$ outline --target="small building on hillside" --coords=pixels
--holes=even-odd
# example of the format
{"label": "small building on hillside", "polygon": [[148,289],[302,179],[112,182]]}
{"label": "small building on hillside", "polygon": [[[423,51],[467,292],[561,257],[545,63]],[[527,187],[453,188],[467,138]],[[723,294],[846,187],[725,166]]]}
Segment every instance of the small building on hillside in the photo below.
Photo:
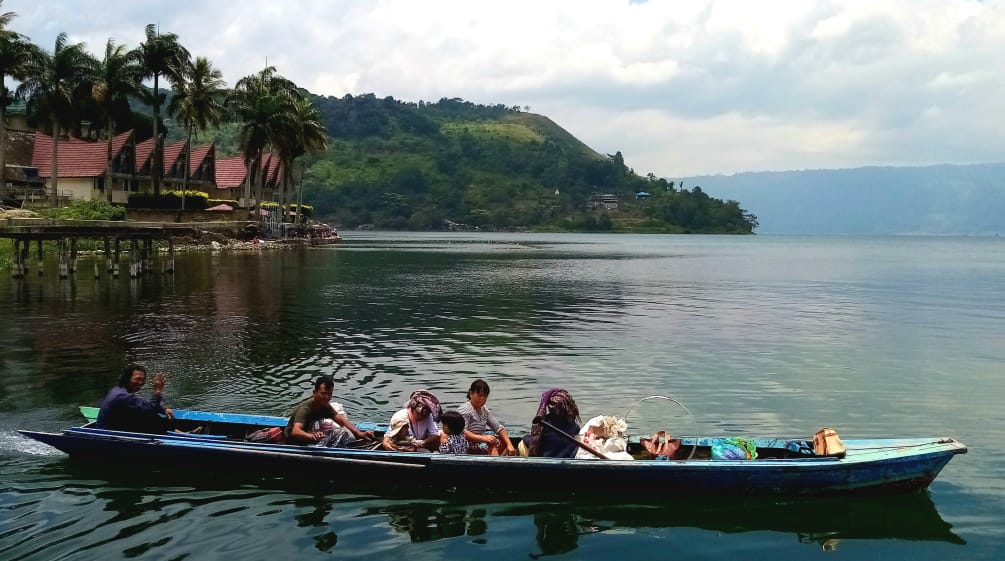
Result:
{"label": "small building on hillside", "polygon": [[606,193],[604,194],[595,194],[591,199],[588,205],[589,208],[594,209],[602,208],[606,210],[613,210],[619,208],[619,200],[617,196],[610,193]]}

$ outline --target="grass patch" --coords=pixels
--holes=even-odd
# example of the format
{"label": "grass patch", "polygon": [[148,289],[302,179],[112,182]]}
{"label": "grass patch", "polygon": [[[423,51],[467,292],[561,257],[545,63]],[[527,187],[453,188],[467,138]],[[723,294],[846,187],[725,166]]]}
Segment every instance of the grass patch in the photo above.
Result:
{"label": "grass patch", "polygon": [[472,122],[464,122],[444,123],[441,127],[441,131],[445,134],[462,134],[466,132],[473,135],[495,138],[527,143],[540,143],[545,141],[545,137],[541,134],[522,123],[509,123],[484,121],[476,121]]}

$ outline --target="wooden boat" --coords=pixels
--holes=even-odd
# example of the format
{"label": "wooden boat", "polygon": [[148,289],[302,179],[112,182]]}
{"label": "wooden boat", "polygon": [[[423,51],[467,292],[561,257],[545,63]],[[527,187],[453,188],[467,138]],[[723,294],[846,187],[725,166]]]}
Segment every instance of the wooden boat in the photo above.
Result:
{"label": "wooden boat", "polygon": [[[711,460],[712,437],[683,438],[682,447],[694,450],[689,460],[601,460],[499,457],[390,452],[381,450],[324,448],[245,442],[245,436],[256,429],[286,425],[287,418],[178,410],[174,415],[183,428],[203,426],[206,434],[195,435],[174,433],[156,435],[97,429],[92,422],[56,433],[21,430],[20,434],[52,446],[78,459],[126,464],[139,463],[195,469],[202,471],[246,472],[263,476],[291,476],[332,480],[337,491],[372,491],[392,493],[398,488],[414,495],[424,488],[440,494],[446,489],[484,493],[493,488],[540,497],[554,494],[615,495],[634,499],[687,494],[835,495],[904,492],[925,489],[954,455],[968,452],[965,445],[950,438],[903,438],[844,440],[848,454],[842,458],[813,455],[808,439],[756,438],[757,460]],[[383,426],[361,423],[359,429],[382,432]],[[635,441],[628,446],[631,453],[641,455],[641,446]],[[85,414],[97,415],[95,408],[81,408]]]}

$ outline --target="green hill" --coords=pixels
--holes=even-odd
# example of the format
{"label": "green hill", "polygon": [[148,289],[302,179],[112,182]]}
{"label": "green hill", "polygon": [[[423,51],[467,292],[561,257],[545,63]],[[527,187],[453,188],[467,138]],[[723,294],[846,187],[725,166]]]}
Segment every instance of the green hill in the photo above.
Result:
{"label": "green hill", "polygon": [[[316,108],[321,112],[332,141],[327,152],[305,157],[304,202],[314,205],[315,215],[347,228],[369,223],[378,228],[437,230],[446,227],[492,229],[532,228],[571,231],[617,231],[751,233],[757,219],[742,210],[737,202],[712,199],[700,191],[676,191],[673,184],[652,175],[641,177],[625,166],[621,154],[600,155],[548,118],[501,105],[482,106],[456,98],[414,103],[369,95],[336,97],[310,96]],[[222,153],[236,149],[233,126],[224,126],[217,140]],[[636,197],[638,192],[649,192],[651,196]]]}

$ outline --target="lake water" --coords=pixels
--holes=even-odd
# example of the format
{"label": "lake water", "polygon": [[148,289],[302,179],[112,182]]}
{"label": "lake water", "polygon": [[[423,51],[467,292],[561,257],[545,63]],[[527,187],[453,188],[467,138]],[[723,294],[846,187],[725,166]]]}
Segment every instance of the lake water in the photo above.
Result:
{"label": "lake water", "polygon": [[[341,247],[239,254],[207,253],[181,255],[175,276],[57,280],[53,263],[45,275],[0,282],[0,559],[103,559],[332,558],[485,559],[733,558],[756,559],[1005,559],[1005,407],[1005,240],[994,238],[855,238],[493,234],[409,234],[349,232]],[[627,413],[636,435],[667,427],[678,434],[808,435],[821,426],[835,426],[844,437],[953,436],[970,445],[970,454],[956,457],[926,493],[891,498],[811,500],[679,499],[661,506],[596,503],[580,488],[576,500],[542,503],[457,500],[395,500],[336,493],[330,483],[78,465],[56,451],[17,436],[16,428],[55,430],[80,422],[77,405],[96,405],[128,360],[168,373],[167,400],[173,407],[283,415],[308,395],[319,373],[336,377],[336,397],[355,420],[386,421],[414,388],[430,388],[448,405],[460,405],[469,382],[481,376],[492,386],[489,404],[513,434],[526,431],[542,390],[563,386],[575,396],[584,416]],[[673,396],[688,410],[658,400],[636,401],[652,393]],[[621,480],[596,482],[597,488],[632,486]]]}

